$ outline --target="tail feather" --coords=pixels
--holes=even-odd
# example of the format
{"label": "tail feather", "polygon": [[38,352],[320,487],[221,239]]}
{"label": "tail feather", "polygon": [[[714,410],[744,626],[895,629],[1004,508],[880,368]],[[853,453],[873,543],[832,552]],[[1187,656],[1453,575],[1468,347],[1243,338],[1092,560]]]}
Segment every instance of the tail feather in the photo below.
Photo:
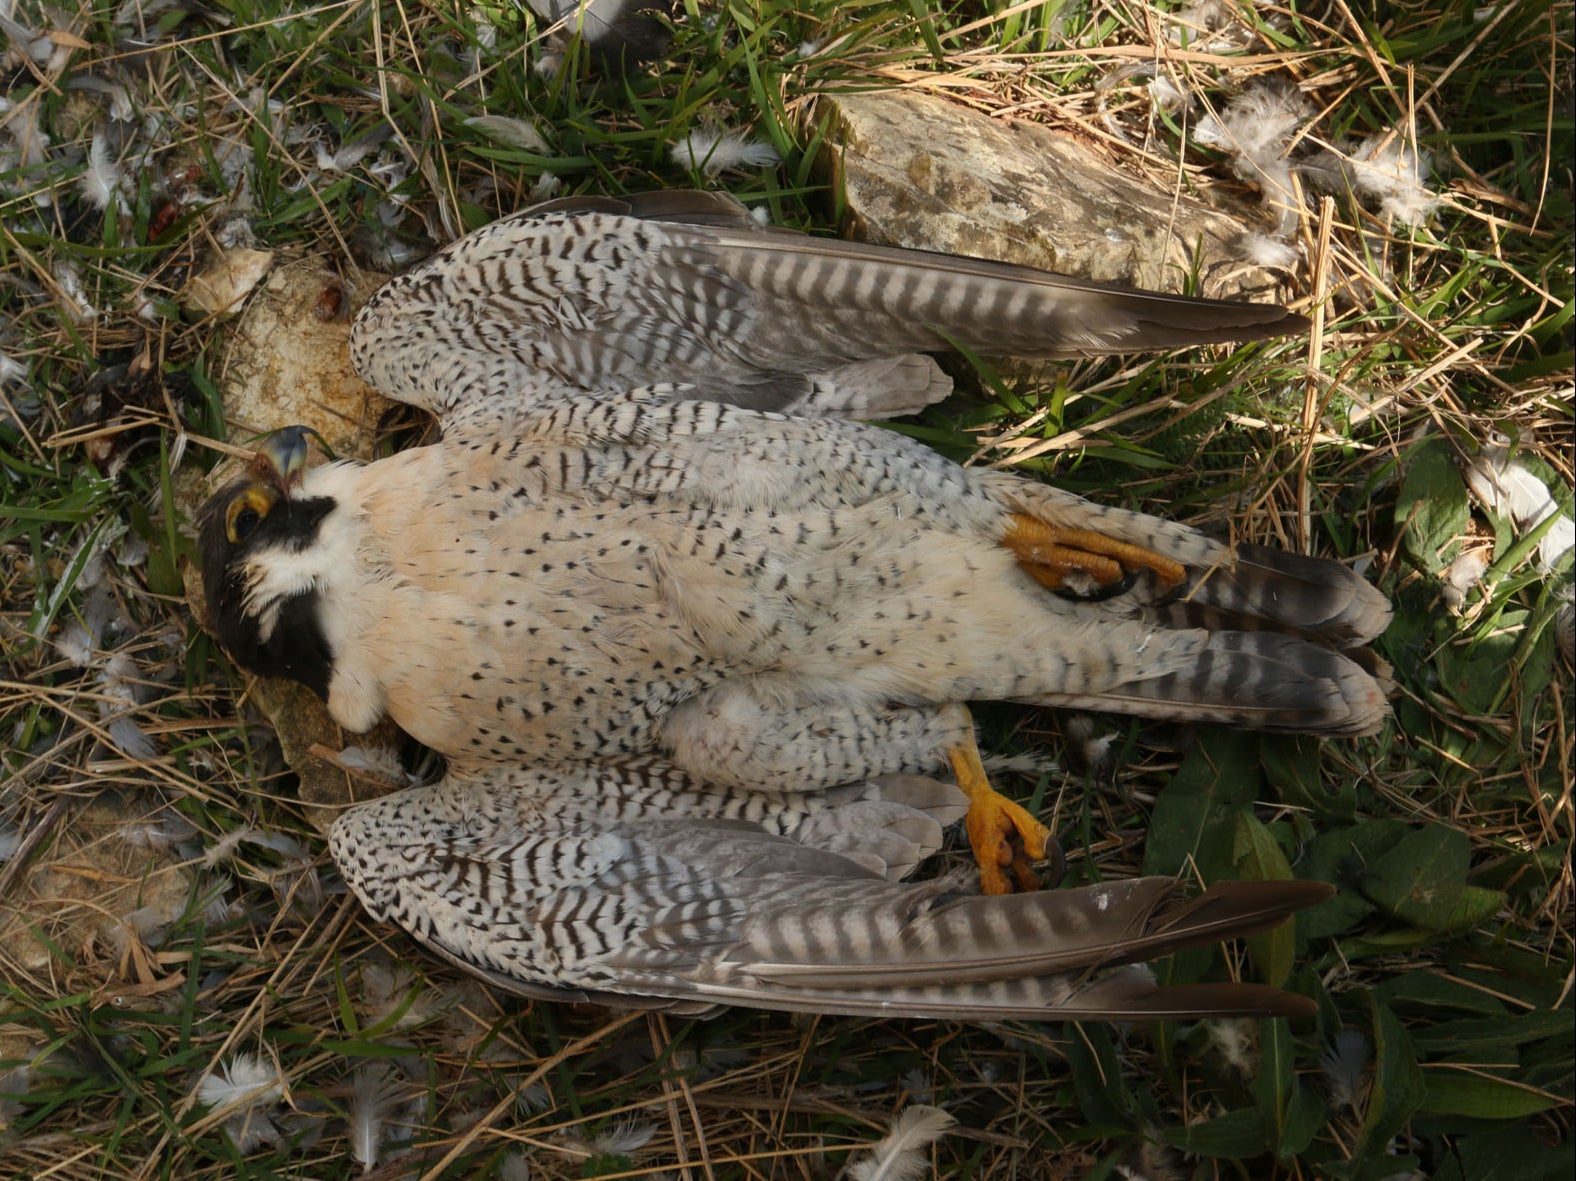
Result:
{"label": "tail feather", "polygon": [[1339,563],[1242,543],[1234,548],[1227,559],[1196,574],[1174,603],[1155,608],[1157,614],[1166,613],[1181,626],[1209,626],[1214,630],[1271,627],[1319,638],[1320,642],[1345,647],[1366,643],[1384,630],[1392,614],[1388,601],[1376,588]]}
{"label": "tail feather", "polygon": [[1038,702],[1058,707],[1109,711],[1161,720],[1211,722],[1273,732],[1358,736],[1378,732],[1389,712],[1385,684],[1348,656],[1300,638],[1266,631],[1212,634],[1207,644],[1186,669],[1128,683],[1097,694],[1047,694]]}

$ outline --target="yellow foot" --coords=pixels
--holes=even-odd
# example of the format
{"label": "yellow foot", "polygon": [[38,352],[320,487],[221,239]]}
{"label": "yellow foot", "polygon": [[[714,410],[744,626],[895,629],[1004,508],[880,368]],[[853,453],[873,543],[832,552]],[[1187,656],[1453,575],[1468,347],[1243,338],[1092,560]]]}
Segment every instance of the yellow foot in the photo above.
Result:
{"label": "yellow foot", "polygon": [[1011,526],[1002,541],[1028,573],[1050,589],[1062,589],[1070,572],[1078,571],[1088,575],[1101,589],[1121,583],[1130,570],[1145,569],[1154,572],[1168,590],[1180,585],[1185,577],[1185,570],[1180,564],[1152,551],[1087,530],[1061,528],[1024,514],[1013,514]]}
{"label": "yellow foot", "polygon": [[1062,874],[1061,854],[1050,830],[1025,809],[999,794],[989,785],[972,735],[948,752],[948,759],[959,786],[970,800],[964,824],[981,873],[982,893],[997,895],[1009,893],[1012,887],[1006,871],[1010,869],[1019,890],[1038,890],[1040,882],[1029,863],[1051,859],[1054,863],[1049,872],[1051,886],[1059,882]]}

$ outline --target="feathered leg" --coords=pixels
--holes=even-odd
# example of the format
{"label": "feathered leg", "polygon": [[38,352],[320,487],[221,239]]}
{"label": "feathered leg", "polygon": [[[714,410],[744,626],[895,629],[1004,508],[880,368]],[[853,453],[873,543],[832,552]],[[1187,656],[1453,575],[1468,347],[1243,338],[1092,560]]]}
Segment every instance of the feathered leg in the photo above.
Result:
{"label": "feathered leg", "polygon": [[816,790],[889,772],[929,772],[943,762],[950,766],[969,802],[964,824],[980,868],[982,892],[1002,895],[1012,889],[1006,870],[1022,889],[1039,886],[1029,863],[1051,859],[1053,881],[1061,878],[1060,853],[1047,826],[990,787],[975,743],[972,720],[963,704],[908,708],[808,704],[799,700],[772,700],[773,681],[763,678],[750,681],[731,681],[672,711],[664,728],[664,741],[676,762],[701,779],[729,785],[763,787],[775,791]]}

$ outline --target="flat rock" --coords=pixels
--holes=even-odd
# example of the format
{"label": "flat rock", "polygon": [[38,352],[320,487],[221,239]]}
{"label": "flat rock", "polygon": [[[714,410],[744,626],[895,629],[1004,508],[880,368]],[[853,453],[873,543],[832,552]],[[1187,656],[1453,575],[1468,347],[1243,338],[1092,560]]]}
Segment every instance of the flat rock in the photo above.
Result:
{"label": "flat rock", "polygon": [[1240,216],[1161,189],[1108,163],[1097,145],[1038,125],[993,119],[947,99],[913,90],[827,96],[816,105],[816,119],[827,121],[824,162],[846,196],[849,235],[868,242],[996,259],[1088,278],[1165,291],[1191,290],[1210,297],[1281,301],[1281,275],[1243,262],[1236,243],[1256,225],[1247,206]]}
{"label": "flat rock", "polygon": [[[317,431],[337,457],[371,459],[383,419],[397,405],[377,394],[354,373],[348,350],[351,322],[360,306],[387,278],[363,271],[354,287],[342,281],[323,257],[306,257],[275,266],[266,283],[252,293],[228,340],[219,385],[231,440],[244,445],[257,436],[286,425],[305,425]],[[365,735],[351,735],[339,728],[316,695],[290,681],[261,683],[254,698],[277,732],[286,761],[299,777],[299,795],[313,824],[325,832],[344,803],[379,795],[380,790],[312,752],[317,748],[337,752],[349,744],[398,748],[402,738],[387,720]],[[185,495],[185,508],[192,519],[205,498],[245,466],[241,460],[224,463]],[[205,620],[200,573],[188,566],[185,579],[187,596],[199,621]]]}

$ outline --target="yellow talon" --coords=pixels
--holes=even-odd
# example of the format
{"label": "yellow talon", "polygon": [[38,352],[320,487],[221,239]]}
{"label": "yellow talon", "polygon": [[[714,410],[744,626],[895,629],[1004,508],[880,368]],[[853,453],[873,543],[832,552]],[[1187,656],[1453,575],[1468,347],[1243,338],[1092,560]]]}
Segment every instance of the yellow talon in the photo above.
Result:
{"label": "yellow talon", "polygon": [[1000,542],[1013,552],[1024,569],[1039,582],[1051,589],[1061,589],[1069,573],[1079,571],[1089,575],[1101,588],[1120,582],[1128,569],[1148,569],[1158,577],[1168,590],[1182,584],[1186,572],[1180,564],[1152,551],[1087,530],[1061,528],[1024,514],[1013,514],[1011,527]]}
{"label": "yellow talon", "polygon": [[948,760],[959,786],[970,799],[964,825],[980,871],[982,893],[997,895],[1009,893],[1012,887],[1005,871],[1010,868],[1018,888],[1026,891],[1040,888],[1038,877],[1030,867],[1030,862],[1053,859],[1052,886],[1061,878],[1061,857],[1050,830],[1022,807],[999,794],[989,784],[972,734],[948,752]]}

